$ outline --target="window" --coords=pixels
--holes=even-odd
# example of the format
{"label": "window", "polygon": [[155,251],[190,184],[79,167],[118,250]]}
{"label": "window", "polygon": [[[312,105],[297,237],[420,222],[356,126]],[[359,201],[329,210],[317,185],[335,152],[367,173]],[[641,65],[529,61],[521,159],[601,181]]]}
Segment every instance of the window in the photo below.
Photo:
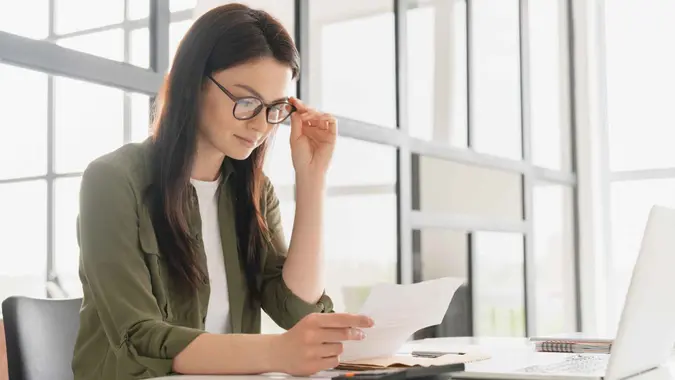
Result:
{"label": "window", "polygon": [[129,58],[129,63],[144,68],[150,68],[150,45],[149,28],[141,28],[137,29],[131,30],[130,35]]}
{"label": "window", "polygon": [[36,297],[44,297],[46,293],[45,282],[47,275],[47,261],[46,257],[47,241],[47,188],[45,180],[35,180],[31,181],[0,184],[0,209],[2,213],[0,219],[0,239],[3,243],[2,257],[0,268],[0,300],[12,295],[22,295]]}
{"label": "window", "polygon": [[327,292],[333,299],[337,311],[357,312],[361,305],[353,296],[358,293],[367,291],[372,285],[383,282],[396,283],[396,248],[397,244],[396,209],[396,194],[392,191],[391,193],[342,195],[329,197],[326,202],[324,223],[326,268],[330,268],[326,273]]}
{"label": "window", "polygon": [[345,137],[338,137],[338,139],[333,157],[332,164],[328,173],[327,182],[329,186],[357,186],[390,185],[392,189],[396,182],[396,150],[391,147]]}
{"label": "window", "polygon": [[55,12],[55,32],[58,34],[65,34],[124,22],[124,0],[102,0],[98,1],[82,0],[54,0]]}
{"label": "window", "polygon": [[81,177],[57,178],[54,183],[55,208],[54,221],[55,273],[57,274],[63,288],[69,297],[82,297],[82,286],[78,277],[79,263],[79,246],[77,240],[77,218],[79,211],[79,196]]}
{"label": "window", "polygon": [[277,128],[274,134],[270,135],[269,145],[264,169],[265,173],[270,179],[273,185],[278,188],[284,186],[293,186],[295,182],[295,172],[292,160],[290,144],[290,126],[282,124],[275,128]]}
{"label": "window", "polygon": [[173,12],[192,9],[197,5],[197,0],[171,0],[169,1],[170,7],[170,11]]}
{"label": "window", "polygon": [[651,0],[642,2],[612,1],[606,3],[606,60],[607,92],[607,115],[609,135],[610,163],[612,170],[634,170],[675,166],[675,151],[672,143],[675,139],[675,110],[672,105],[672,90],[675,86],[675,52],[667,47],[675,43],[675,25],[672,21],[672,16],[675,12],[675,2],[667,0]]}
{"label": "window", "polygon": [[532,147],[532,156],[534,164],[552,169],[569,171],[571,167],[569,113],[566,108],[568,104],[569,94],[566,80],[568,76],[566,69],[568,56],[564,49],[567,48],[566,39],[565,7],[564,2],[557,0],[528,2],[528,26],[530,69],[530,104]]}
{"label": "window", "polygon": [[573,195],[572,188],[559,185],[540,183],[534,187],[533,196],[533,221],[535,282],[536,300],[535,320],[537,324],[537,334],[542,335],[550,334],[569,333],[576,331],[576,311],[574,254],[575,250],[574,244]]}
{"label": "window", "polygon": [[511,221],[518,221],[522,219],[522,191],[521,176],[517,174],[461,164],[423,156],[420,160],[420,206],[421,211],[440,212],[445,212]]}
{"label": "window", "polygon": [[[0,162],[5,163],[0,165],[0,180],[5,179],[45,175],[47,170],[47,89],[48,83],[46,74],[7,65],[0,64],[0,123],[2,130],[0,141]],[[20,161],[20,165],[5,164]]]}
{"label": "window", "polygon": [[125,94],[130,98],[131,130],[131,141],[136,142],[141,142],[148,138],[150,134],[150,97],[147,95],[135,93]]}
{"label": "window", "polygon": [[127,0],[127,18],[130,20],[136,20],[150,17],[149,16],[150,6],[150,0],[137,0],[129,1]]}
{"label": "window", "polygon": [[316,37],[310,39],[310,91],[312,98],[310,103],[315,107],[334,114],[386,127],[396,127],[395,90],[394,18],[391,1],[373,0],[366,2],[339,2],[324,0],[314,0],[310,6],[310,34]]}
{"label": "window", "polygon": [[429,330],[436,330],[439,336],[472,336],[472,323],[471,296],[469,285],[469,235],[463,231],[451,230],[436,228],[415,231],[413,240],[415,245],[414,253],[419,259],[421,270],[421,280],[423,281],[446,277],[452,277],[463,280],[465,285],[457,289],[442,324]]}
{"label": "window", "polygon": [[519,1],[515,0],[472,0],[470,8],[472,45],[471,50],[471,88],[472,147],[480,152],[519,160],[522,156],[521,138],[520,93]]}
{"label": "window", "polygon": [[64,47],[116,61],[124,61],[124,32],[122,28],[117,28],[111,30],[100,32],[90,33],[63,39],[57,41],[58,44]]}
{"label": "window", "polygon": [[466,3],[462,0],[441,1],[409,2],[407,17],[408,37],[407,41],[408,89],[407,99],[409,108],[408,119],[410,135],[417,138],[445,143],[458,147],[467,147],[467,131],[466,24]]}
{"label": "window", "polygon": [[49,0],[35,0],[33,1],[4,1],[0,2],[0,31],[6,32],[34,39],[43,39],[49,37]]}
{"label": "window", "polygon": [[76,172],[83,171],[91,160],[122,145],[123,141],[124,114],[123,107],[123,91],[109,87],[61,77],[55,77],[55,88],[55,169],[57,173]]}
{"label": "window", "polygon": [[675,207],[675,179],[655,179],[650,180],[618,182],[611,184],[611,273],[613,277],[611,287],[614,291],[614,299],[612,299],[613,312],[616,317],[620,315],[632,276],[632,272],[640,249],[643,234],[651,206],[660,205],[668,207]]}
{"label": "window", "polygon": [[169,63],[173,62],[176,52],[184,36],[189,29],[192,25],[194,21],[192,20],[186,20],[178,22],[171,23],[169,29]]}
{"label": "window", "polygon": [[523,237],[519,234],[490,232],[477,232],[472,235],[474,252],[473,260],[474,332],[478,336],[525,336],[524,271]]}

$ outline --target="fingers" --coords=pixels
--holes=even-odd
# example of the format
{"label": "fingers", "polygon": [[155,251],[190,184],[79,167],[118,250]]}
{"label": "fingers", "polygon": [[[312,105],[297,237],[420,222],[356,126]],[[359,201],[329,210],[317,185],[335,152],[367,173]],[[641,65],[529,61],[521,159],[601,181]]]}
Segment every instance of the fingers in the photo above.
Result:
{"label": "fingers", "polygon": [[371,327],[375,324],[372,319],[364,315],[344,313],[328,313],[324,314],[316,314],[316,321],[319,326],[325,328],[366,328]]}
{"label": "fingers", "polygon": [[303,113],[309,109],[309,107],[305,105],[302,101],[295,97],[290,97],[289,100],[296,108],[298,112],[299,113]]}
{"label": "fingers", "polygon": [[320,112],[306,105],[296,98],[289,98],[295,107],[296,107],[297,111],[295,115],[299,116],[300,120],[308,126],[313,127],[317,127],[322,130],[327,130],[334,134],[337,133],[337,120],[330,114]]}
{"label": "fingers", "polygon": [[365,338],[365,334],[362,330],[355,328],[322,328],[320,335],[320,341],[323,343],[334,343],[346,341],[351,340],[361,340]]}
{"label": "fingers", "polygon": [[325,358],[336,357],[342,354],[343,350],[343,345],[340,343],[326,343],[319,346],[316,353],[320,358]]}
{"label": "fingers", "polygon": [[291,131],[290,135],[291,141],[297,140],[302,134],[302,126],[303,122],[300,114],[296,112],[291,114]]}

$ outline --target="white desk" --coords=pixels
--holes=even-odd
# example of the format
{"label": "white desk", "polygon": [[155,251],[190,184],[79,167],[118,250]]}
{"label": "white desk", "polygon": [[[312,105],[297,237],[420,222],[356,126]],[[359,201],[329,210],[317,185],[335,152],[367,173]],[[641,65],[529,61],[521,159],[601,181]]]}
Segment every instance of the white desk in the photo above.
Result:
{"label": "white desk", "polygon": [[[450,351],[451,352],[463,349],[474,348],[491,355],[491,359],[467,364],[466,371],[482,371],[491,372],[522,368],[527,366],[557,362],[571,354],[557,353],[543,353],[535,352],[533,346],[527,339],[521,338],[440,338],[409,342],[403,350]],[[158,378],[154,380],[282,380],[297,380],[309,378],[297,378],[285,375],[268,374],[253,376],[177,376]],[[663,380],[662,372],[657,380]],[[639,380],[647,380],[646,377]],[[653,380],[650,375],[649,380]]]}

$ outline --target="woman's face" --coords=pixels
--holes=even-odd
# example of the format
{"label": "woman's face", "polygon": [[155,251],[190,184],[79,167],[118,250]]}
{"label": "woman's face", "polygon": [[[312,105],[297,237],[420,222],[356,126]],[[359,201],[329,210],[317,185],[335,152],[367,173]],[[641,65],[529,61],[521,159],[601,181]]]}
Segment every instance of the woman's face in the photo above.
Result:
{"label": "woman's face", "polygon": [[[199,128],[199,137],[201,145],[209,145],[226,156],[239,160],[243,160],[249,157],[251,153],[267,139],[275,125],[268,122],[265,106],[255,117],[248,120],[238,120],[233,113],[234,101],[211,80],[207,78],[205,87],[201,112],[201,124]],[[292,73],[289,67],[272,58],[261,58],[261,59],[226,69],[212,74],[212,78],[228,91],[236,98],[245,97],[257,97],[267,104],[286,99],[286,91],[292,79]],[[247,104],[255,105],[255,103],[245,101],[238,104],[237,115],[246,115]]]}

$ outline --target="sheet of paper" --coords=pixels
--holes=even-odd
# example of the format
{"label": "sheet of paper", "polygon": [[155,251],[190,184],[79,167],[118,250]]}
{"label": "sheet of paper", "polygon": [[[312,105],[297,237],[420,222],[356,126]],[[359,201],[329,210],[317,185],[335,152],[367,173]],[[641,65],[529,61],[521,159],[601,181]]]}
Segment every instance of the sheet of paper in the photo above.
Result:
{"label": "sheet of paper", "polygon": [[459,287],[464,283],[463,279],[448,277],[409,285],[383,284],[374,286],[362,307],[360,313],[371,317],[374,321],[374,327],[364,330],[366,337],[363,341],[353,341],[345,342],[341,361],[346,362],[364,359],[387,357],[394,355],[415,332],[424,328],[440,324],[444,317],[454,294]]}

